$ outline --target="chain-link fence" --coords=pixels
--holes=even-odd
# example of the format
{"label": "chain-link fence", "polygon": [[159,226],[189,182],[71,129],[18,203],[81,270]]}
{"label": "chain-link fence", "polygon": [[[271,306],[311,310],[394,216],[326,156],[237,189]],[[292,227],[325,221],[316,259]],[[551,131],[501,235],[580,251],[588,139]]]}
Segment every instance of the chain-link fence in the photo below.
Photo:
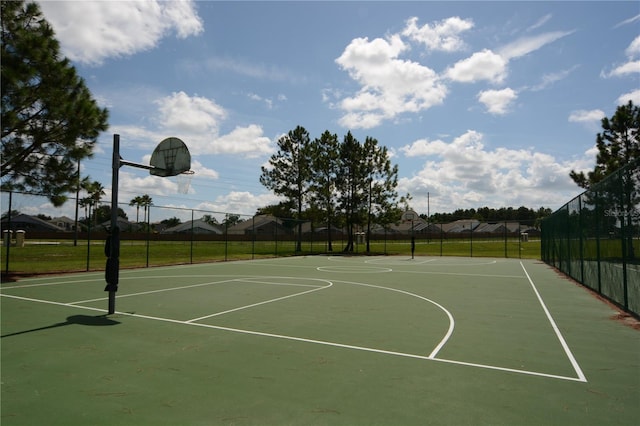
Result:
{"label": "chain-link fence", "polygon": [[635,315],[640,316],[640,158],[619,170],[569,202],[542,222],[541,256],[543,261],[555,267],[577,281],[602,295]]}
{"label": "chain-link fence", "polygon": [[[264,258],[269,257],[331,253],[338,256],[348,245],[347,228],[339,224],[317,223],[263,215],[256,216],[152,205],[133,205],[120,203],[119,208],[120,250],[120,267],[126,268]],[[104,270],[106,263],[104,245],[108,235],[111,207],[109,203],[78,203],[77,212],[75,198],[59,208],[54,208],[45,197],[31,194],[1,192],[3,245],[2,275]],[[422,218],[385,226],[372,225],[369,234],[365,225],[356,228],[352,254],[379,254],[417,256],[529,257],[539,259],[540,247],[539,232],[532,223],[513,221],[480,222],[475,220],[461,220],[447,224],[431,223]]]}

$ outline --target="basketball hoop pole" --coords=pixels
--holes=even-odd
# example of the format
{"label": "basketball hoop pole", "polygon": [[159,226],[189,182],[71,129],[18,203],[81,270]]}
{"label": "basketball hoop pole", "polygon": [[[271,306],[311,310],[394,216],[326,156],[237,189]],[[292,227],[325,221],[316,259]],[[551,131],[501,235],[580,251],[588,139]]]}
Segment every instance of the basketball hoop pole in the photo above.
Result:
{"label": "basketball hoop pole", "polygon": [[129,162],[121,159],[119,150],[120,146],[120,138],[118,134],[114,134],[113,139],[112,173],[111,202],[111,212],[109,236],[105,245],[105,253],[107,260],[105,271],[105,279],[107,283],[104,291],[108,291],[108,315],[115,314],[115,305],[116,293],[118,289],[119,277],[119,263],[120,241],[118,222],[118,199],[119,177],[119,170],[121,166],[126,165],[139,168],[152,169],[153,167],[143,165]]}
{"label": "basketball hoop pole", "polygon": [[[105,270],[105,279],[107,284],[104,290],[109,292],[108,303],[108,314],[115,314],[115,305],[116,293],[118,289],[119,275],[120,231],[118,225],[118,203],[119,169],[123,165],[150,170],[151,174],[162,176],[174,176],[178,174],[194,174],[189,170],[190,164],[190,155],[187,148],[181,140],[177,138],[169,138],[162,141],[156,149],[162,146],[161,153],[165,153],[174,149],[178,146],[178,151],[182,148],[180,160],[180,164],[182,168],[174,169],[174,161],[169,168],[166,161],[162,162],[163,167],[156,167],[156,165],[143,165],[123,160],[120,156],[120,138],[118,134],[113,134],[112,176],[111,217],[109,235],[105,244],[105,254],[107,258]],[[163,148],[166,141],[169,145],[169,149]],[[173,154],[173,160],[176,159],[176,154]],[[154,160],[155,150],[151,160]]]}
{"label": "basketball hoop pole", "polygon": [[105,253],[108,259],[105,270],[105,277],[107,284],[104,291],[108,291],[108,314],[115,314],[115,295],[117,291],[119,278],[119,248],[120,243],[119,238],[119,231],[117,223],[118,196],[119,178],[119,169],[121,165],[119,150],[119,146],[120,142],[118,134],[114,134],[113,143],[112,172],[111,218],[110,235],[105,246]]}

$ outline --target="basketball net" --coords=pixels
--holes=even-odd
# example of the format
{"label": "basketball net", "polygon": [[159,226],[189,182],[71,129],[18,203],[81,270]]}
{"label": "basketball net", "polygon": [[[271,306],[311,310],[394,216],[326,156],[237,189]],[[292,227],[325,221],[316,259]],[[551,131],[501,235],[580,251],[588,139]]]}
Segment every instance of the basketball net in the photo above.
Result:
{"label": "basketball net", "polygon": [[183,194],[187,194],[189,191],[194,172],[190,170],[183,173],[176,175],[176,180],[178,187],[178,193]]}

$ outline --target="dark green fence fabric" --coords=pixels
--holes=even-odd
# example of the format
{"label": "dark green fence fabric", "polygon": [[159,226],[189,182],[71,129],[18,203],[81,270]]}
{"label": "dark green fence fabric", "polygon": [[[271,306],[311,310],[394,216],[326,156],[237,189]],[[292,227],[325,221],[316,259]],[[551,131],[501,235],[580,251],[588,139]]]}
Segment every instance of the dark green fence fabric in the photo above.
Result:
{"label": "dark green fence fabric", "polygon": [[605,179],[569,202],[541,223],[541,257],[544,262],[555,267],[567,275],[612,301],[630,313],[640,317],[640,159],[636,159],[627,166],[613,173]]}

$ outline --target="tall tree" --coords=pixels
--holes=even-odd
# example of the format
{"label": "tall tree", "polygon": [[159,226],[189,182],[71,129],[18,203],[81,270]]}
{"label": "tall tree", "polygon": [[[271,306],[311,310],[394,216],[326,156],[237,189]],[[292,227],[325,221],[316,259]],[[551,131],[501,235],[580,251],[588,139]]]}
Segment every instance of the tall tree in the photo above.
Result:
{"label": "tall tree", "polygon": [[320,137],[315,139],[311,145],[311,171],[313,183],[311,189],[311,200],[317,211],[322,212],[326,221],[327,231],[327,247],[328,251],[332,251],[332,225],[335,224],[335,213],[336,207],[335,194],[337,183],[338,174],[340,169],[340,156],[339,143],[337,134],[331,134],[327,129]]}
{"label": "tall tree", "polygon": [[369,185],[366,179],[365,157],[363,147],[360,143],[349,131],[344,137],[339,149],[340,157],[340,171],[338,175],[337,184],[339,200],[339,206],[342,210],[345,216],[348,237],[344,252],[354,252],[354,234],[358,225],[362,225],[364,221],[365,208],[367,199],[367,193],[365,185]]}
{"label": "tall tree", "polygon": [[[365,189],[367,193],[367,233],[366,252],[370,251],[369,240],[370,242],[371,225],[374,220],[378,223],[385,225],[400,218],[397,202],[397,194],[396,189],[397,185],[398,169],[397,165],[392,166],[389,157],[388,151],[386,147],[378,145],[378,140],[367,136],[363,148],[364,162],[363,166],[367,187]],[[395,215],[388,213],[395,212]]]}
{"label": "tall tree", "polygon": [[105,195],[104,187],[100,182],[96,181],[90,182],[86,180],[84,189],[87,191],[90,202],[90,211],[93,206],[94,214],[94,224],[97,225],[98,221],[96,213],[100,203],[101,199]]}
{"label": "tall tree", "polygon": [[611,119],[604,117],[601,123],[603,131],[596,136],[596,144],[598,151],[594,170],[588,173],[571,171],[570,176],[579,186],[586,189],[603,179],[608,175],[640,157],[640,108],[630,100],[626,105],[619,105]]}
{"label": "tall tree", "polygon": [[597,134],[596,145],[598,150],[595,169],[588,173],[571,171],[570,176],[581,187],[587,189],[603,180],[609,175],[625,166],[630,166],[625,169],[620,177],[621,190],[614,188],[590,194],[592,203],[608,204],[614,206],[624,213],[620,216],[621,226],[627,232],[625,248],[628,258],[635,258],[635,250],[633,244],[633,235],[630,231],[633,227],[633,212],[638,203],[637,175],[638,171],[637,166],[632,167],[632,163],[640,161],[640,108],[630,100],[627,104],[618,106],[614,114],[610,119],[606,117],[601,122],[603,131]]}
{"label": "tall tree", "polygon": [[278,141],[278,151],[272,155],[269,161],[269,167],[261,167],[262,173],[260,177],[260,183],[275,193],[284,197],[296,206],[296,217],[298,224],[296,251],[301,251],[302,223],[302,211],[311,184],[310,182],[311,170],[310,166],[311,160],[310,135],[304,127],[298,126],[293,130],[289,131],[287,135],[282,136]]}
{"label": "tall tree", "polygon": [[148,194],[144,194],[144,195],[140,197],[140,203],[141,205],[144,209],[144,219],[148,224],[150,217],[149,218],[150,213],[150,207],[153,203],[152,199]]}
{"label": "tall tree", "polygon": [[68,59],[61,57],[53,29],[44,18],[37,4],[20,1],[2,1],[0,5],[1,11],[1,90],[1,177],[3,189],[32,191],[46,194],[55,206],[61,206],[67,199],[66,194],[77,189],[76,164],[81,160],[91,156],[99,133],[107,129],[108,110],[100,108]]}
{"label": "tall tree", "polygon": [[136,208],[136,222],[139,223],[139,210],[142,204],[142,197],[140,196],[136,196],[129,202],[129,206],[135,206]]}

